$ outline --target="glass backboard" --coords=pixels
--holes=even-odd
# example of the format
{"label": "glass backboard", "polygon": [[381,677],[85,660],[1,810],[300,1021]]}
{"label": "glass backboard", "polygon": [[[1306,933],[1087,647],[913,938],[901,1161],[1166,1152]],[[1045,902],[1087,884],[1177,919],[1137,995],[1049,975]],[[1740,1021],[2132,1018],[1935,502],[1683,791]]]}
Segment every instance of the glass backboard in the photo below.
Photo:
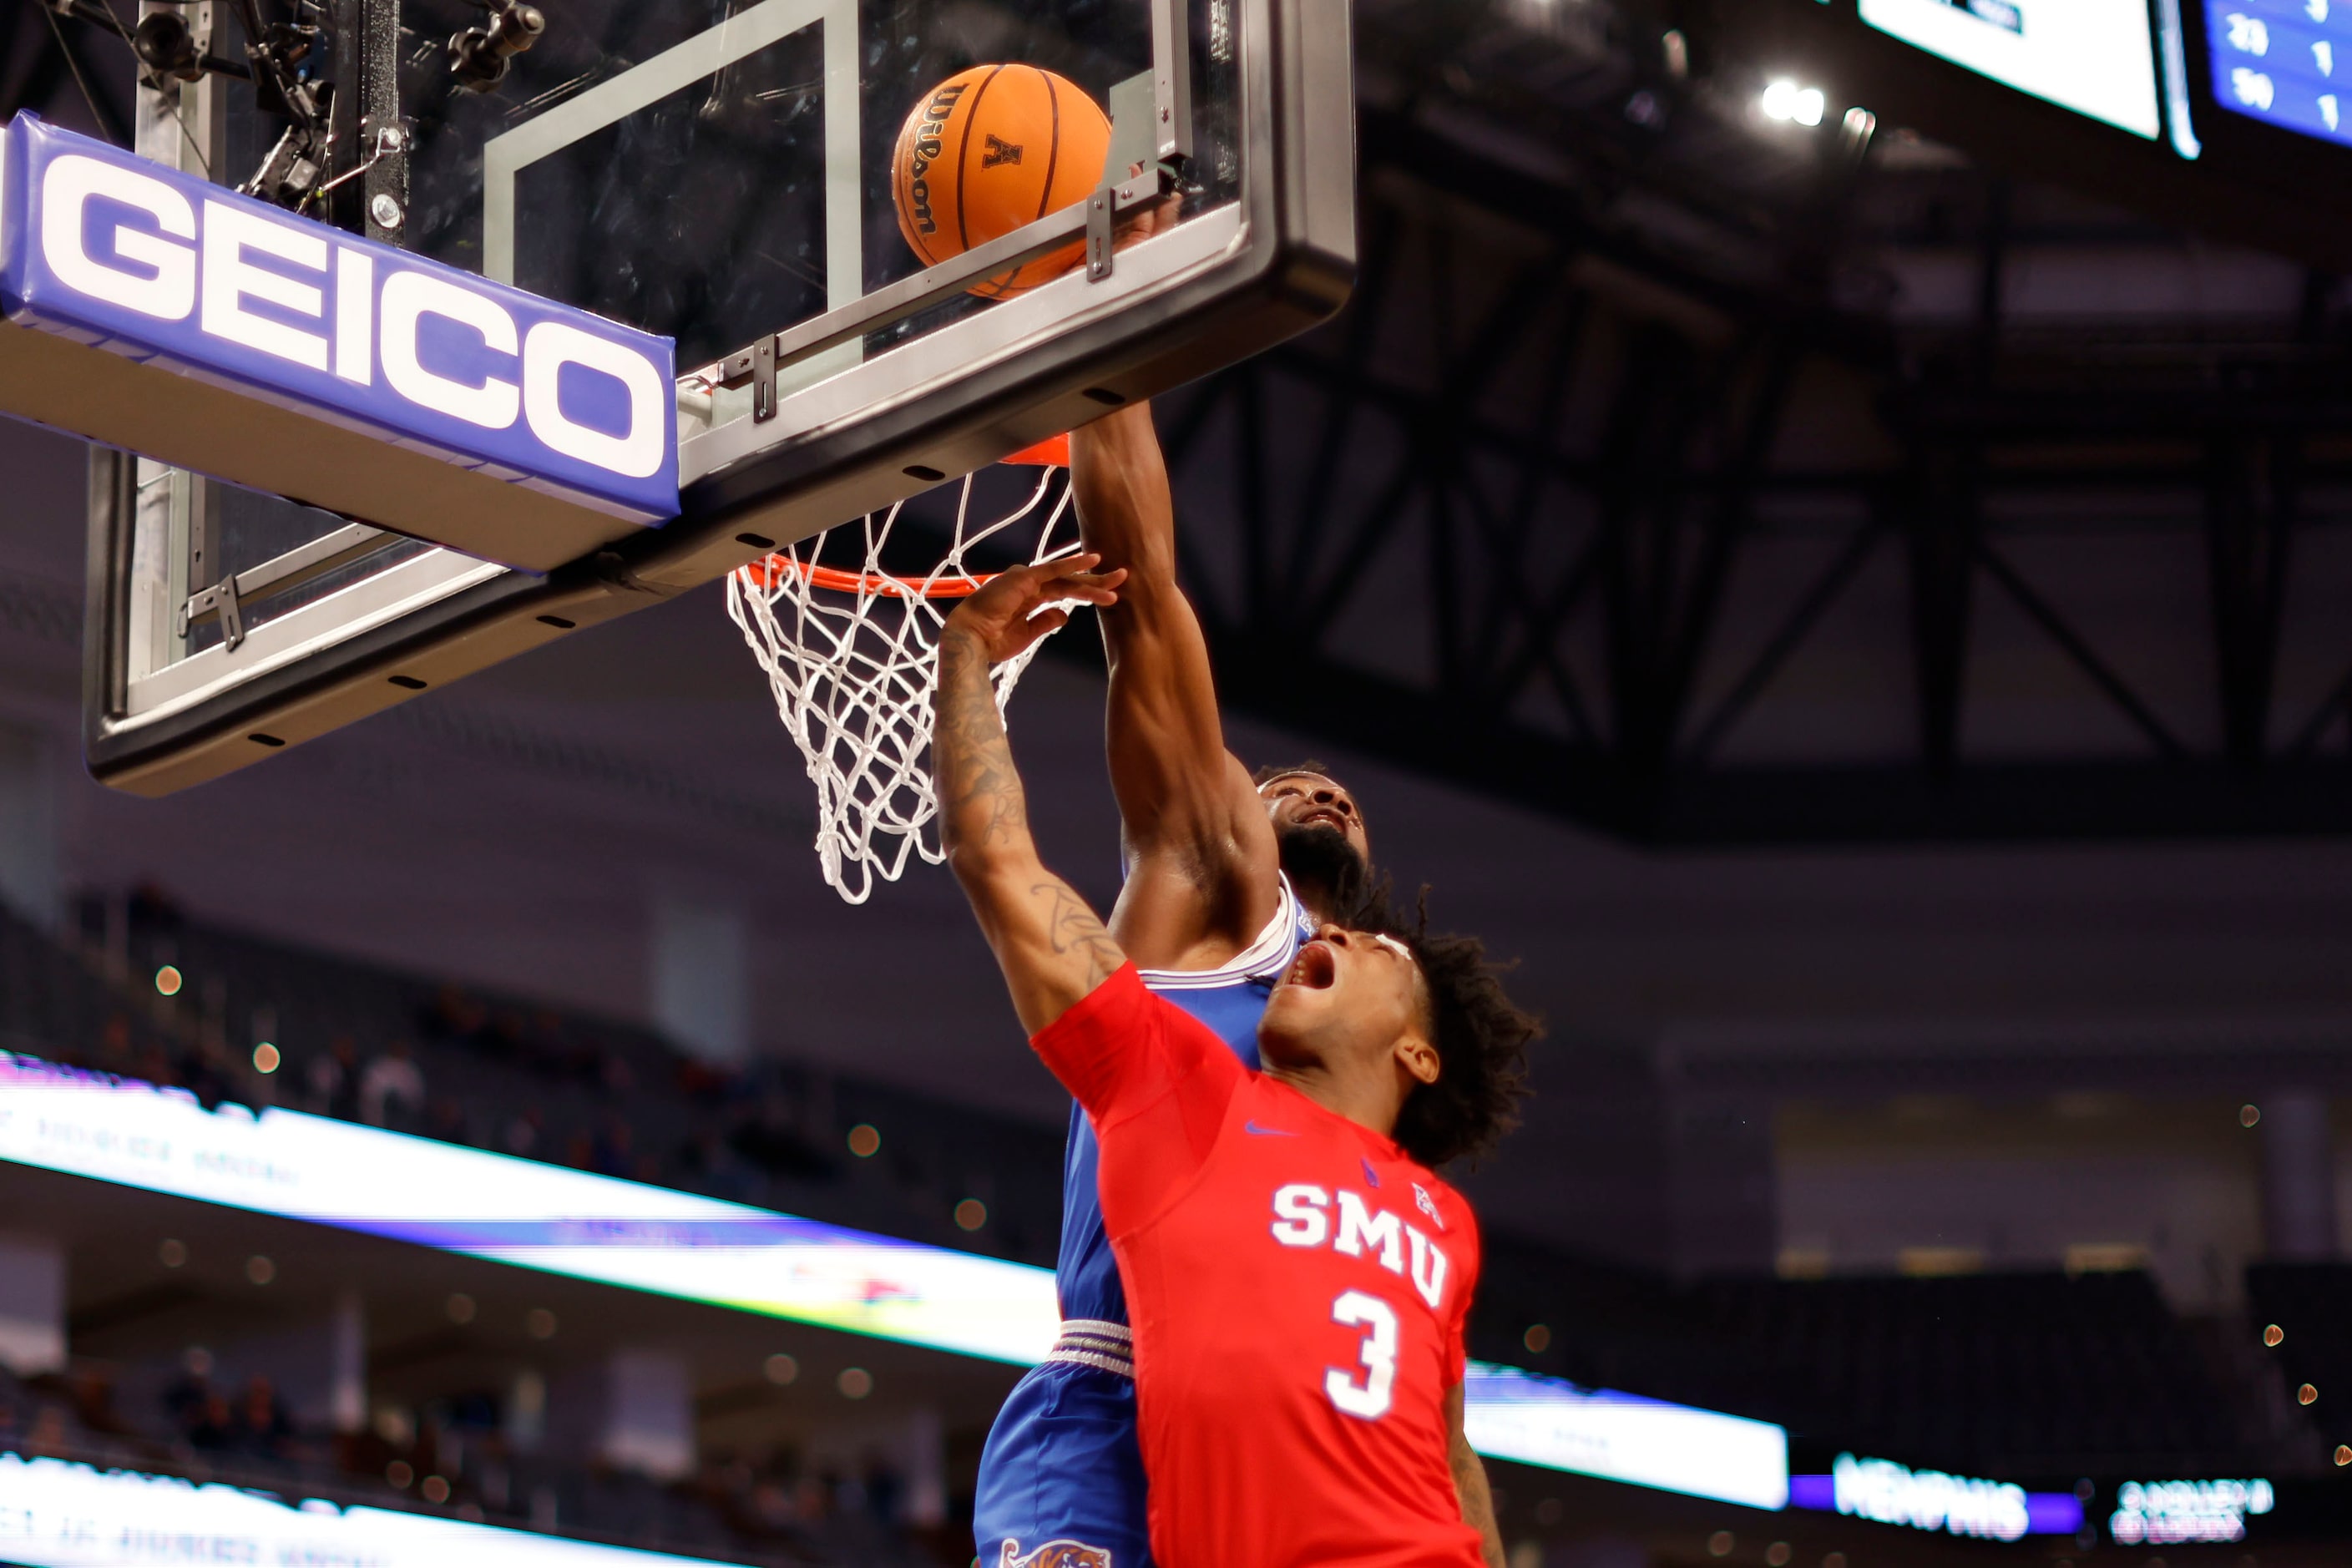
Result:
{"label": "glass backboard", "polygon": [[[340,83],[338,140],[307,209],[349,215],[362,188],[368,232],[415,252],[677,341],[679,515],[661,527],[620,529],[601,549],[540,573],[505,568],[341,516],[104,454],[94,462],[90,764],[101,779],[160,794],[239,766],[495,661],[719,576],[772,548],[974,469],[1101,412],[1245,357],[1336,310],[1352,279],[1354,164],[1348,15],[1344,0],[604,0],[544,6],[545,27],[493,83],[461,79],[452,45],[495,14],[468,0],[338,0],[321,12],[353,36],[321,38],[313,58],[373,79],[373,109]],[[245,82],[215,77],[142,93],[142,153],[238,184],[262,167],[288,123]],[[962,200],[963,234],[910,243],[910,168]],[[960,119],[901,136],[957,80],[971,98]],[[231,6],[210,6],[213,53],[242,45]],[[1005,178],[1026,180],[1014,219],[987,195]]]}

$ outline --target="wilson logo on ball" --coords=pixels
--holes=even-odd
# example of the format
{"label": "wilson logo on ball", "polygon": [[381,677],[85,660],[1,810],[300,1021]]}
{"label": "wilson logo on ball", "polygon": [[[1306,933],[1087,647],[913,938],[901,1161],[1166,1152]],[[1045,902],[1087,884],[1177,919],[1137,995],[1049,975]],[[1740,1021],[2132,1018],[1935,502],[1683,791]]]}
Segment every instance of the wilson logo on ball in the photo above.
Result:
{"label": "wilson logo on ball", "polygon": [[[893,159],[893,195],[902,236],[923,265],[935,266],[1082,201],[1104,181],[1110,141],[1108,118],[1083,88],[1055,73],[1021,63],[974,66],[939,84],[917,100],[902,127]],[[1062,276],[1082,263],[1085,245],[1080,241],[968,287],[983,299],[1007,299]]]}
{"label": "wilson logo on ball", "polygon": [[954,106],[964,91],[967,84],[959,80],[944,85],[919,111],[916,121],[908,127],[911,153],[908,172],[909,185],[908,195],[915,225],[927,236],[937,232],[927,176],[930,167],[942,154],[944,127]]}

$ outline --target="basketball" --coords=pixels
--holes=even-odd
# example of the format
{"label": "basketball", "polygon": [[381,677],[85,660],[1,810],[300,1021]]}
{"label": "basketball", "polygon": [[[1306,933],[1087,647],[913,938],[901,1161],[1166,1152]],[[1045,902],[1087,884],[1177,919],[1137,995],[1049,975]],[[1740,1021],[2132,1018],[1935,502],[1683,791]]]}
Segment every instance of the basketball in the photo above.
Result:
{"label": "basketball", "polygon": [[[1085,198],[1101,181],[1110,144],[1110,121],[1098,105],[1069,79],[1034,66],[1008,64],[974,66],[941,82],[918,104],[904,124],[893,158],[893,195],[902,235],[926,266],[940,263]],[[969,292],[990,300],[1015,296],[1067,272],[1084,258],[1081,241],[971,287]]]}

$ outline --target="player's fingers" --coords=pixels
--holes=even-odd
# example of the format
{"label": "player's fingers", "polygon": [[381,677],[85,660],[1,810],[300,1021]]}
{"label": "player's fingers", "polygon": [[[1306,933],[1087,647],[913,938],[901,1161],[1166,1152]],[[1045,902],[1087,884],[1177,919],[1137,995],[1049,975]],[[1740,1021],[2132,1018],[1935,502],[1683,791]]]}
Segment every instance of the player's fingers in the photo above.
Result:
{"label": "player's fingers", "polygon": [[1055,595],[1082,598],[1094,605],[1116,603],[1118,589],[1127,577],[1126,569],[1117,569],[1108,573],[1081,574],[1066,579],[1055,585]]}
{"label": "player's fingers", "polygon": [[1091,574],[1103,559],[1098,552],[1082,552],[1038,563],[1032,570],[1040,583],[1058,584],[1067,579]]}
{"label": "player's fingers", "polygon": [[1010,630],[993,657],[996,663],[1017,657],[1066,624],[1068,613],[1057,607],[1049,607],[1024,619]]}

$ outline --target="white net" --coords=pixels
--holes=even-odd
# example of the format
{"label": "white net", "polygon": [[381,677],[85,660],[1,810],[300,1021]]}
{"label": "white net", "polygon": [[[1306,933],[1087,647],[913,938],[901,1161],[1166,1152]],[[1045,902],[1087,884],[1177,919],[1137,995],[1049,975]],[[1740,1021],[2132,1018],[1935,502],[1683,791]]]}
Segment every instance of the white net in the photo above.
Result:
{"label": "white net", "polygon": [[[948,553],[928,574],[911,577],[885,569],[883,554],[906,503],[823,532],[733,573],[728,580],[728,609],[768,678],[782,720],[802,753],[818,795],[817,853],[824,879],[853,905],[869,898],[875,878],[897,880],[913,854],[932,864],[942,861],[929,761],[938,633],[953,605],[987,579],[966,563],[972,549],[1033,519],[1039,520],[1029,561],[1045,561],[1078,549],[1067,486],[1056,482],[1059,468],[1045,467],[1024,502],[992,521],[973,519],[977,475],[962,479]],[[992,671],[1000,714],[1037,647]],[[853,568],[843,565],[862,538],[863,559]]]}

